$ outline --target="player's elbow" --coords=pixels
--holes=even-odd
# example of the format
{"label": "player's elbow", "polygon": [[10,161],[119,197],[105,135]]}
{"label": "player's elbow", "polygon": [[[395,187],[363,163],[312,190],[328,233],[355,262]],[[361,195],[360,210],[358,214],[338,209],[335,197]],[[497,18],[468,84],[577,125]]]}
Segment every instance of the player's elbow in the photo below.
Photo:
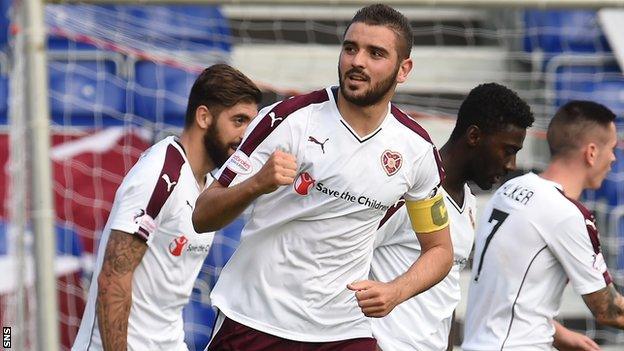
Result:
{"label": "player's elbow", "polygon": [[207,225],[200,214],[199,215],[197,209],[194,209],[192,215],[192,221],[193,227],[196,233],[201,233],[206,231],[207,229]]}
{"label": "player's elbow", "polygon": [[209,218],[205,212],[200,212],[197,207],[193,210],[192,217],[192,222],[194,229],[196,233],[202,233],[215,231],[221,229],[215,219]]}
{"label": "player's elbow", "polygon": [[118,285],[122,283],[118,276],[112,273],[110,269],[105,264],[102,269],[97,278],[98,290],[97,299],[104,298],[108,296],[108,288],[112,285]]}
{"label": "player's elbow", "polygon": [[445,274],[445,276],[449,273],[453,265],[454,253],[452,245],[447,246],[449,247],[444,247],[443,249],[443,253],[442,264],[444,268]]}

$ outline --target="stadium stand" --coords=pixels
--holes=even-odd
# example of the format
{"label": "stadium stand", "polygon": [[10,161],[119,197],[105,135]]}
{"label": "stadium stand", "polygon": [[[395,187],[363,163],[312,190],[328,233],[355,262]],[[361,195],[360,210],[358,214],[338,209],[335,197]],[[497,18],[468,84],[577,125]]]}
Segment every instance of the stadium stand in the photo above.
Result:
{"label": "stadium stand", "polygon": [[558,54],[571,52],[582,53],[611,53],[609,44],[598,23],[595,11],[589,10],[526,10],[524,14],[525,32],[524,47],[526,51],[531,52],[541,51],[551,56]]}
{"label": "stadium stand", "polygon": [[[233,5],[222,6],[47,5],[50,97],[55,145],[69,144],[100,129],[119,138],[105,151],[89,149],[83,154],[54,154],[58,219],[64,222],[57,227],[57,250],[65,256],[92,255],[112,201],[117,184],[142,151],[159,136],[161,130],[182,127],[187,97],[198,68],[220,61],[230,62],[259,83],[277,91],[271,98],[280,97],[290,91],[302,92],[333,84],[336,78],[336,61],[340,38],[356,7]],[[424,8],[409,7],[400,9],[411,19],[415,37],[413,78],[400,87],[396,100],[400,105],[443,116],[453,116],[463,95],[471,88],[485,80],[509,84],[531,100],[542,120],[538,126],[543,128],[556,108],[571,99],[591,99],[602,102],[617,112],[621,121],[624,112],[624,79],[593,11],[581,10],[529,10],[520,13],[521,21],[482,9]],[[191,350],[203,348],[210,336],[214,315],[208,295],[220,271],[238,244],[243,221],[237,220],[216,237],[184,314],[187,341]],[[604,246],[619,282],[624,280],[624,155],[619,148],[618,162],[600,190],[585,193],[585,200],[597,211],[603,233]],[[0,126],[6,127],[9,104],[7,43],[10,39],[10,0],[0,0]],[[563,317],[572,320],[591,318],[577,300],[568,311],[564,302]],[[4,222],[0,220],[0,257],[6,255],[9,246]],[[148,128],[152,133],[119,132],[118,126]],[[533,159],[522,166],[530,168],[540,164]],[[73,337],[64,334],[64,344],[69,345]],[[4,167],[7,155],[0,155]],[[580,329],[594,327],[583,324]]]}
{"label": "stadium stand", "polygon": [[121,57],[113,53],[89,52],[85,51],[79,52],[74,51],[73,53],[64,52],[60,55],[51,52],[49,63],[50,93],[52,121],[62,126],[103,126],[124,124],[123,114],[126,110],[126,82],[118,76],[119,68],[119,63],[114,60],[120,61]]}
{"label": "stadium stand", "polygon": [[[7,124],[8,118],[8,106],[9,84],[9,77],[5,74],[0,73],[0,125],[3,125]],[[1,73],[1,68],[0,71]]]}
{"label": "stadium stand", "polygon": [[156,63],[149,61],[138,61],[134,65],[136,87],[134,90],[134,113],[154,123],[166,124],[181,127],[183,126],[189,92],[196,77],[197,73],[193,72],[189,72],[178,68]]}

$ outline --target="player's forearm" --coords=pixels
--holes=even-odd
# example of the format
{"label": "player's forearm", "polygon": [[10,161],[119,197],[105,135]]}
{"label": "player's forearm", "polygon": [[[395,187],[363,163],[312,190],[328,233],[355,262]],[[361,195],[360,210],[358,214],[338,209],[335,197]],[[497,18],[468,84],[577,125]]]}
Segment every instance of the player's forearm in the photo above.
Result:
{"label": "player's forearm", "polygon": [[253,177],[235,186],[226,188],[217,183],[207,189],[198,197],[192,217],[192,220],[195,231],[199,233],[215,231],[221,229],[230,223],[235,219],[258,197],[262,194]]}
{"label": "player's forearm", "polygon": [[128,322],[132,301],[132,280],[125,277],[120,279],[113,276],[107,272],[103,271],[98,278],[97,316],[99,330],[104,350],[127,350],[127,336]]}
{"label": "player's forearm", "polygon": [[404,274],[396,278],[392,283],[396,285],[400,292],[402,302],[432,287],[446,277],[452,266],[453,258],[453,250],[448,227],[438,232],[424,235],[442,235],[434,244],[423,246],[421,255]]}
{"label": "player's forearm", "polygon": [[147,249],[147,245],[144,240],[133,234],[112,230],[107,242],[102,267],[97,279],[98,285],[98,291],[96,303],[96,313],[102,341],[105,350],[126,350],[127,338],[128,320],[132,302],[132,281],[134,271],[141,261]]}
{"label": "player's forearm", "polygon": [[600,310],[594,313],[598,323],[615,327],[620,329],[624,329],[624,297],[617,292],[614,285],[610,284],[607,288],[606,294],[608,294],[607,301]]}
{"label": "player's forearm", "polygon": [[400,289],[401,301],[404,301],[422,292],[427,290],[442,280],[448,273],[452,265],[452,252],[450,255],[447,249],[440,248],[432,248],[425,254],[421,255],[417,261],[402,275],[396,278],[393,282]]}
{"label": "player's forearm", "polygon": [[593,293],[582,296],[585,302],[592,312],[598,323],[611,326],[622,329],[624,329],[624,297],[616,290],[614,285],[611,283],[605,288]]}

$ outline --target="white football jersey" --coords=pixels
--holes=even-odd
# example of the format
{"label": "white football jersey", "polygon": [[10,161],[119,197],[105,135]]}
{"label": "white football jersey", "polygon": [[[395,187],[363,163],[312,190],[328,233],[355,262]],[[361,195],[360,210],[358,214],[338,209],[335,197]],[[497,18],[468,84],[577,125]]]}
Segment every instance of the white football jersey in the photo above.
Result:
{"label": "white football jersey", "polygon": [[[175,137],[169,137],[154,145],[144,153],[126,176],[117,191],[111,212],[100,241],[96,264],[89,292],[88,300],[79,331],[72,350],[101,350],[102,346],[96,312],[96,302],[98,287],[97,279],[102,266],[107,242],[112,229],[139,236],[147,242],[148,248],[133,274],[132,293],[132,303],[128,324],[128,350],[188,350],[184,340],[182,309],[188,302],[194,283],[212,242],[215,233],[195,233],[191,218],[195,202],[201,191],[182,148]],[[207,182],[211,182],[213,177],[207,176]]]}
{"label": "white football jersey", "polygon": [[[458,205],[443,188],[441,188],[449,218],[450,230],[454,251],[454,263],[448,275],[436,285],[399,305],[385,318],[372,318],[373,335],[383,351],[421,350],[446,350],[454,311],[461,298],[460,273],[467,261],[473,244],[476,207],[476,200],[469,187],[465,184],[463,205]],[[375,249],[371,266],[370,278],[376,281],[389,282],[408,270],[421,254],[421,247],[414,232],[406,208],[399,203],[400,208],[387,214],[380,226],[375,241]]]}
{"label": "white football jersey", "polygon": [[324,342],[371,336],[370,322],[364,317],[356,301],[354,292],[347,289],[347,284],[368,278],[375,232],[385,212],[404,195],[414,201],[428,198],[439,185],[442,175],[438,154],[425,131],[414,121],[392,105],[388,104],[388,112],[378,129],[364,137],[359,137],[341,117],[336,104],[336,87],[318,91],[289,99],[264,109],[252,123],[239,149],[226,163],[216,178],[225,187],[240,183],[257,172],[277,148],[293,154],[297,160],[298,174],[293,185],[282,187],[255,200],[249,220],[244,229],[240,245],[223,270],[211,295],[212,303],[229,318],[254,329],[287,339],[308,342]]}
{"label": "white football jersey", "polygon": [[465,325],[463,350],[551,350],[554,332],[551,322],[558,312],[564,288],[569,280],[577,293],[583,296],[606,287],[612,281],[601,253],[598,235],[593,216],[582,204],[565,196],[560,185],[545,179],[532,172],[507,182],[497,190],[480,216],[475,242],[475,250]]}

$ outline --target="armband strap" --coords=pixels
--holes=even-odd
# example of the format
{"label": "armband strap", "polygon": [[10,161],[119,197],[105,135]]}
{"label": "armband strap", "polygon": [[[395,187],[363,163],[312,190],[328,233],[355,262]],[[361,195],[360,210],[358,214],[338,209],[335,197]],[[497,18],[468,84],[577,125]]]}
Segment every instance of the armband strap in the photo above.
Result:
{"label": "armband strap", "polygon": [[435,196],[429,199],[414,201],[406,201],[406,206],[414,231],[420,234],[429,233],[443,229],[448,226],[449,222],[448,217],[448,213],[443,198],[442,193],[438,192]]}

